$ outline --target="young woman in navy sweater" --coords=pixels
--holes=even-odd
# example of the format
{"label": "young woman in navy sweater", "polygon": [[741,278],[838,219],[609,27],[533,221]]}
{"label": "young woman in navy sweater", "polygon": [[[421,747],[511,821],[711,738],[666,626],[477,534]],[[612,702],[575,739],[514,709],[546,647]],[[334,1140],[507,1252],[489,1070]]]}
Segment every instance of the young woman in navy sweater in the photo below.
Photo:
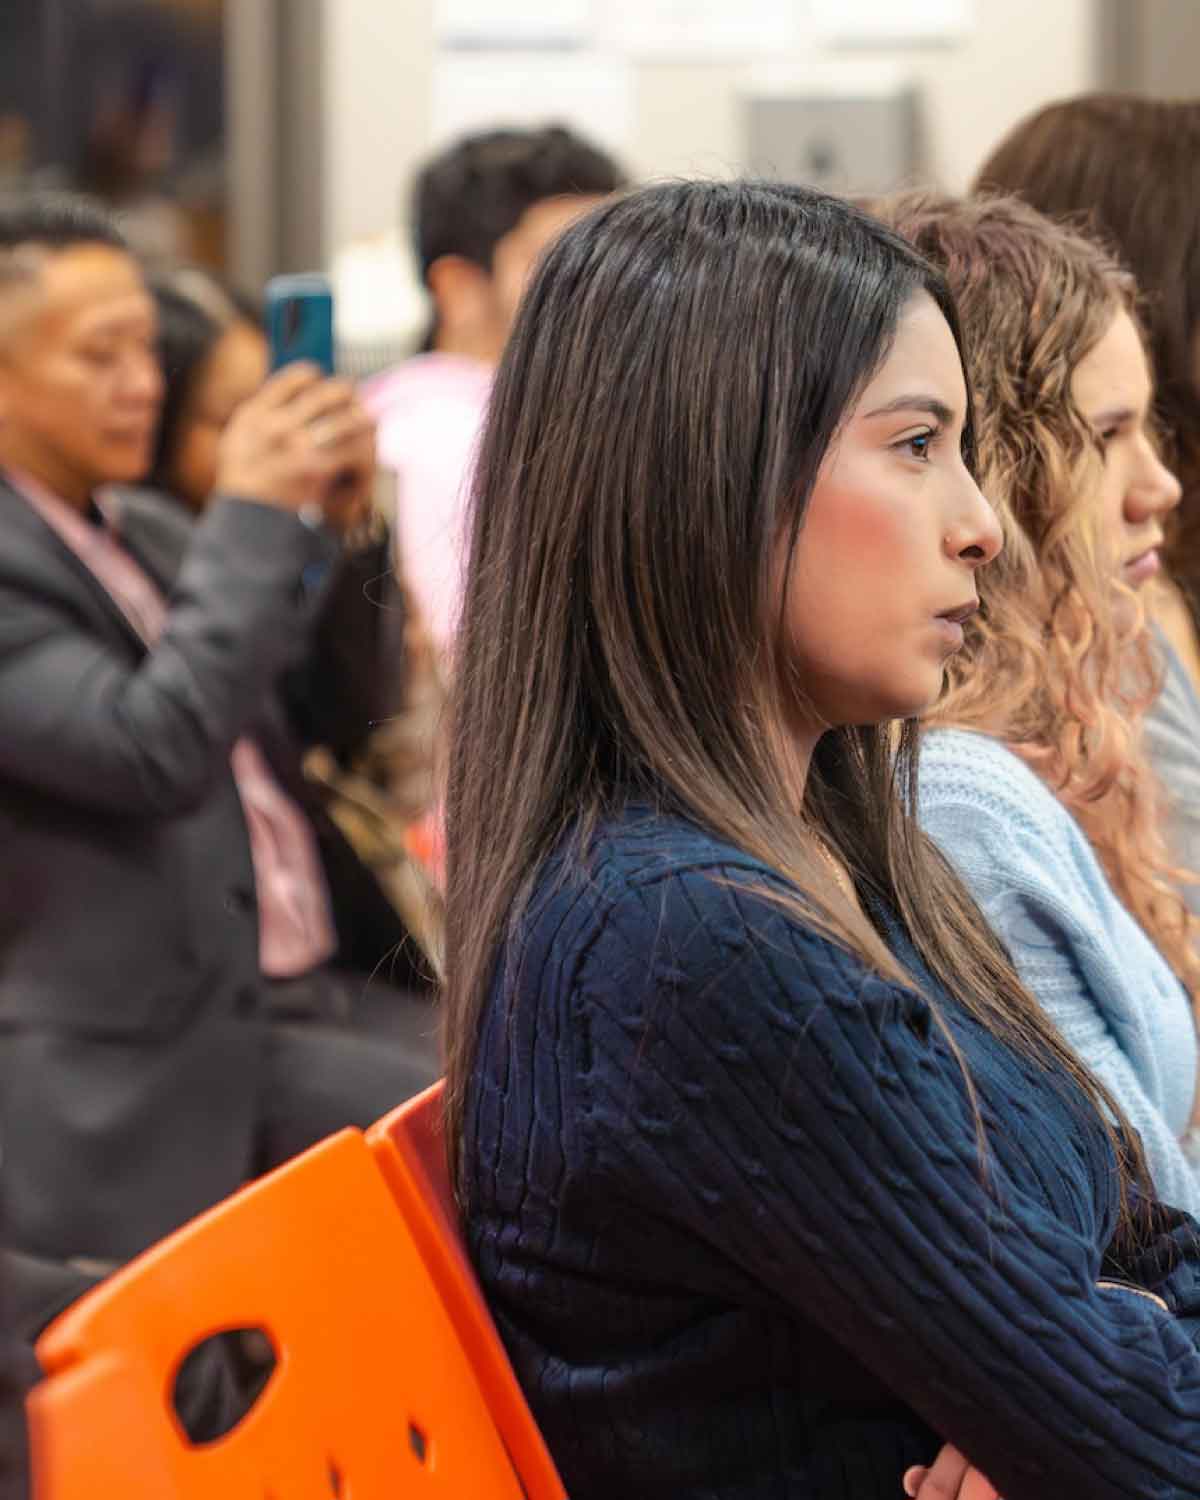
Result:
{"label": "young woman in navy sweater", "polygon": [[449,1141],[472,1252],[502,1334],[573,1499],[864,1500],[916,1491],[1040,1500],[1200,1496],[1200,1243],[1189,1219],[1153,1201],[1136,1139],[1027,994],[962,885],[913,823],[917,715],[934,701],[1001,534],[972,474],[972,420],[954,308],[942,278],[898,238],[848,204],[801,188],[755,183],[670,183],[603,206],[562,235],[533,278],[498,377],[476,483],[448,794],[447,1001]]}

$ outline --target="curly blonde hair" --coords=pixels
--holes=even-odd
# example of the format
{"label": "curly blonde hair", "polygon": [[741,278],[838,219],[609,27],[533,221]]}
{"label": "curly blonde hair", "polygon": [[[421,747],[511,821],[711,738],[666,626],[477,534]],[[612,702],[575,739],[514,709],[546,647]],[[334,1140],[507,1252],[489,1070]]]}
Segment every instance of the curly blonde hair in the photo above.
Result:
{"label": "curly blonde hair", "polygon": [[1082,826],[1114,889],[1196,1001],[1200,1000],[1199,922],[1189,913],[1175,883],[1189,874],[1172,866],[1163,833],[1164,797],[1141,744],[1141,721],[1160,687],[1148,626],[1136,595],[1118,584],[1128,608],[1112,609],[1113,580],[1098,530],[1093,494],[1102,466],[1096,438],[1071,396],[1072,375],[1121,310],[1137,321],[1135,283],[1104,249],[1010,197],[987,196],[965,201],[907,192],[875,205],[875,211],[946,273],[959,306],[974,398],[978,478],[1003,523],[1003,555],[978,575],[982,611],[968,626],[968,646],[949,663],[946,691],[929,721],[996,735],[1037,772]]}
{"label": "curly blonde hair", "polygon": [[1181,586],[1200,630],[1200,387],[1195,368],[1195,347],[1200,328],[1200,195],[1196,191],[1200,138],[1200,99],[1161,100],[1129,95],[1091,94],[1056,101],[1019,122],[980,168],[976,183],[991,192],[1013,193],[1054,219],[1067,219],[1114,248],[1135,277],[1142,295],[1158,389],[1158,403],[1168,430],[1167,448],[1183,488],[1183,500],[1169,524],[1166,555],[1173,581]]}

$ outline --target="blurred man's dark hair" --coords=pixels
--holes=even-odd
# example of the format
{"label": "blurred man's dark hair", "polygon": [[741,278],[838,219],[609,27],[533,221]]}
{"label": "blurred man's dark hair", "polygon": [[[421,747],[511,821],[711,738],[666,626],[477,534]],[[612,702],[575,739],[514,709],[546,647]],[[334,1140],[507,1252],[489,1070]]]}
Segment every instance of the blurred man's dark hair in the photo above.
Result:
{"label": "blurred man's dark hair", "polygon": [[121,250],[127,249],[127,244],[111,215],[98,203],[83,196],[53,192],[0,194],[0,254],[28,246],[34,248],[57,252],[92,244],[98,244]]}
{"label": "blurred man's dark hair", "polygon": [[529,130],[503,129],[466,136],[428,162],[417,177],[412,194],[412,223],[415,249],[422,277],[439,257],[457,254],[489,271],[496,244],[515,228],[530,206],[559,196],[604,195],[624,186],[624,173],[608,154],[561,125]]}

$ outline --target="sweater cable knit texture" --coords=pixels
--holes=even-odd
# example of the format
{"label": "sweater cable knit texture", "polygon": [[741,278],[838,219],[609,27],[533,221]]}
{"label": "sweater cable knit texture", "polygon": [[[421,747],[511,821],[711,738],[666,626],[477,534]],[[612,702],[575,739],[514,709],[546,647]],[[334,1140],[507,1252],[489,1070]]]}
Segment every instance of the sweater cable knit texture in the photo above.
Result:
{"label": "sweater cable knit texture", "polygon": [[[491,1307],[573,1500],[800,1500],[896,1500],[906,1465],[931,1459],[943,1438],[955,1441],[1011,1500],[1171,1500],[1200,1496],[1200,1358],[1194,1340],[1200,1305],[1200,1241],[1186,1216],[1156,1207],[1137,1261],[1105,1259],[1119,1209],[1108,1139],[1066,1080],[1054,1080],[995,1041],[945,995],[940,1001],[975,1077],[989,1142],[988,1184],[983,1183],[962,1076],[921,995],[885,980],[754,892],[779,877],[684,821],[633,809],[600,828],[583,874],[549,860],[514,948],[496,970],[465,1119],[469,1243]],[[1096,1286],[1114,1273],[1157,1292],[1170,1311],[1141,1296]],[[934,985],[899,932],[895,949],[927,994]]]}

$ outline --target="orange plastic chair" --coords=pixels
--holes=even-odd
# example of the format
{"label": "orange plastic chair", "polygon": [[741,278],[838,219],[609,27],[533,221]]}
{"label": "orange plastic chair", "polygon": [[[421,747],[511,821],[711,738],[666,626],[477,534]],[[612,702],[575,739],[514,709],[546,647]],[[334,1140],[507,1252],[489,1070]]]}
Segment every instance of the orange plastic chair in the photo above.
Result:
{"label": "orange plastic chair", "polygon": [[[418,1229],[407,1218],[416,1201],[393,1193],[362,1133],[347,1129],[202,1215],[118,1272],[55,1321],[39,1341],[38,1354],[47,1375],[28,1402],[36,1500],[395,1500],[521,1500],[525,1492],[506,1450],[525,1452],[493,1419],[495,1366],[476,1370],[474,1352],[460,1340],[463,1300],[448,1306],[425,1218]],[[230,1433],[202,1446],[190,1443],[175,1414],[170,1395],[181,1358],[215,1332],[262,1326],[274,1344],[278,1363],[257,1402]]]}
{"label": "orange plastic chair", "polygon": [[498,1433],[521,1480],[527,1500],[566,1500],[566,1491],[522,1393],[479,1288],[462,1243],[457,1212],[448,1174],[442,1123],[443,1085],[440,1081],[372,1126],[366,1137],[398,1203],[454,1328],[461,1348],[466,1352]]}

